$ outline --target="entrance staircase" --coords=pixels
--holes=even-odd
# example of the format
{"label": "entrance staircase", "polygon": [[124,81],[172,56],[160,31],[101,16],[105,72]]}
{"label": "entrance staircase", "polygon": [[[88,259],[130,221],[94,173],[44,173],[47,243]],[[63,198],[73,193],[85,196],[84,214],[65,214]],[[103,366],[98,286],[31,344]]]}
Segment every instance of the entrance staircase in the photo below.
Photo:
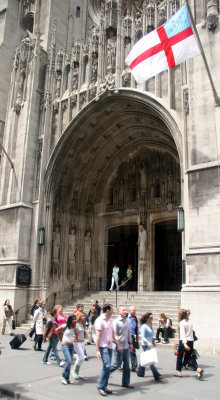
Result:
{"label": "entrance staircase", "polygon": [[[83,303],[85,312],[89,311],[94,300],[98,300],[101,307],[105,303],[112,303],[114,310],[113,319],[117,317],[117,307],[122,305],[127,307],[128,310],[130,306],[135,305],[137,310],[136,314],[138,319],[146,312],[153,312],[153,325],[156,336],[157,327],[159,314],[162,313],[166,314],[168,318],[171,318],[174,331],[174,337],[169,339],[169,345],[158,344],[159,346],[170,347],[174,345],[178,339],[178,323],[177,319],[181,301],[181,292],[128,292],[122,291],[109,293],[105,291],[100,291],[98,292],[91,292],[71,303],[64,305],[64,312],[67,316],[73,313],[77,303]],[[28,320],[20,326],[19,329],[28,331],[31,325],[31,320]]]}

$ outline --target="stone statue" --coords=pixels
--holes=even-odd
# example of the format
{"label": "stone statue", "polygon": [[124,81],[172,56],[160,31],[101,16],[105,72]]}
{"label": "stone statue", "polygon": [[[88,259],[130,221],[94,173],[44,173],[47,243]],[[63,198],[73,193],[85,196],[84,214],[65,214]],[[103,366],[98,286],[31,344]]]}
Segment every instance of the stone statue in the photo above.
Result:
{"label": "stone statue", "polygon": [[146,231],[143,225],[141,223],[139,226],[139,236],[138,240],[139,248],[139,260],[146,260],[146,244],[147,236]]}
{"label": "stone statue", "polygon": [[75,262],[76,243],[76,240],[75,229],[71,229],[69,235],[69,259],[71,262]]}
{"label": "stone statue", "polygon": [[147,190],[147,175],[144,161],[141,162],[140,171],[141,186],[141,190]]}
{"label": "stone statue", "polygon": [[91,79],[91,83],[95,84],[97,80],[97,76],[98,62],[98,56],[97,52],[93,52],[92,55],[92,64]]}
{"label": "stone statue", "polygon": [[107,42],[107,72],[115,73],[116,55],[116,37],[113,29],[110,29],[109,32],[109,36]]}
{"label": "stone statue", "polygon": [[56,73],[56,85],[55,94],[56,98],[59,98],[60,96],[61,84],[62,72],[59,70],[57,70]]}
{"label": "stone statue", "polygon": [[53,260],[57,260],[59,259],[60,245],[60,233],[59,228],[60,227],[56,226],[55,231],[54,231],[52,236],[53,250],[52,257],[53,255]]}
{"label": "stone statue", "polygon": [[72,77],[72,91],[77,91],[78,89],[78,78],[79,70],[79,66],[78,62],[74,62],[74,65]]}
{"label": "stone statue", "polygon": [[91,232],[89,231],[87,231],[85,237],[85,262],[90,262],[91,260]]}
{"label": "stone statue", "polygon": [[218,25],[218,8],[217,1],[215,0],[209,0],[207,3],[207,13],[208,29],[211,30],[215,30],[215,29]]}
{"label": "stone statue", "polygon": [[20,62],[20,66],[18,72],[17,89],[16,98],[16,102],[17,104],[21,104],[22,103],[24,87],[24,84],[26,76],[26,62],[25,60]]}

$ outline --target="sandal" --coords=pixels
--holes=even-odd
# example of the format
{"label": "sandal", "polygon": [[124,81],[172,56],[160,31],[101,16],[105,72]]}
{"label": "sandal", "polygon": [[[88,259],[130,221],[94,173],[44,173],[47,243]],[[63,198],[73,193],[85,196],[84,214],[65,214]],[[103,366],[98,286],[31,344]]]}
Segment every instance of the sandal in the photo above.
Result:
{"label": "sandal", "polygon": [[201,380],[200,379],[202,378],[204,370],[200,368],[197,370],[198,375],[197,373],[197,379]]}
{"label": "sandal", "polygon": [[191,370],[191,368],[187,366],[185,366],[183,367],[187,370]]}
{"label": "sandal", "polygon": [[182,378],[182,375],[181,375],[177,373],[175,373],[174,376],[177,377]]}

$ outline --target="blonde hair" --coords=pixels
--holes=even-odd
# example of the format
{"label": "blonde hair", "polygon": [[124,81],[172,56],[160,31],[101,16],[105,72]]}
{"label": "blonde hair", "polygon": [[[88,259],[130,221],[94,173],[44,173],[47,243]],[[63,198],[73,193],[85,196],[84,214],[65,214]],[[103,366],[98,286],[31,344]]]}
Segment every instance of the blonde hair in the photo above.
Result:
{"label": "blonde hair", "polygon": [[82,316],[83,317],[84,317],[84,313],[79,312],[77,313],[76,314],[76,320],[78,324],[79,322]]}
{"label": "blonde hair", "polygon": [[57,309],[62,308],[64,307],[61,305],[55,305],[54,308],[55,309],[59,310]]}

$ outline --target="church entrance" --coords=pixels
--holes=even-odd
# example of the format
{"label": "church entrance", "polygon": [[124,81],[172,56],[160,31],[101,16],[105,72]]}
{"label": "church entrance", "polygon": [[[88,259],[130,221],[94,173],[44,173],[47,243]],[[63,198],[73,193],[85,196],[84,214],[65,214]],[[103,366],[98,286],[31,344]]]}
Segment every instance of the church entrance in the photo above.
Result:
{"label": "church entrance", "polygon": [[174,291],[181,290],[182,278],[182,262],[181,239],[181,234],[177,230],[177,225],[176,221],[168,221],[158,224],[156,224],[155,229],[155,291]]}
{"label": "church entrance", "polygon": [[133,265],[132,266],[133,274],[133,281],[131,284],[130,289],[137,290],[138,264],[138,225],[128,225],[124,226],[120,226],[108,229],[108,243],[107,266],[107,284],[106,288],[108,291],[111,285],[112,269],[115,262],[119,266],[119,283],[120,285],[125,278],[126,280],[126,272],[129,264]]}

